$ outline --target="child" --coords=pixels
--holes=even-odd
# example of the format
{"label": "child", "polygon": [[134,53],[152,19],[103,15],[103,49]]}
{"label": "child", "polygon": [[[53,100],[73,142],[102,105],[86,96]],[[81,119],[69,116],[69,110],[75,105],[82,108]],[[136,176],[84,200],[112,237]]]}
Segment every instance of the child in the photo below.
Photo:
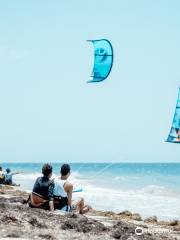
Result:
{"label": "child", "polygon": [[6,173],[4,174],[5,178],[4,183],[7,185],[20,186],[16,184],[15,184],[12,179],[12,176],[18,174],[22,172],[20,172],[12,173],[10,169],[8,167],[6,170]]}

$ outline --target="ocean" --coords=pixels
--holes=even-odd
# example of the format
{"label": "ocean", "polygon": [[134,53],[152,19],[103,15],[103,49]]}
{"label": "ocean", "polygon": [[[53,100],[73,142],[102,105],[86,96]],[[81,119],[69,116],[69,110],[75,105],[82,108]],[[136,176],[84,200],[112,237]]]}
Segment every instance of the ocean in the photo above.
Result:
{"label": "ocean", "polygon": [[[180,219],[180,163],[99,163],[71,163],[72,173],[69,180],[77,187],[82,187],[84,192],[72,194],[74,198],[78,198],[79,196],[83,196],[88,204],[90,204],[94,209],[103,210],[118,212],[125,210],[127,210],[140,213],[143,218],[155,215],[161,220]],[[14,176],[14,181],[19,184],[21,189],[31,191],[36,178],[41,175],[41,170],[43,163],[2,163],[1,165],[4,169],[8,167],[12,169],[12,171],[22,171],[24,173]],[[62,163],[52,163],[53,167],[54,176],[58,175]]]}

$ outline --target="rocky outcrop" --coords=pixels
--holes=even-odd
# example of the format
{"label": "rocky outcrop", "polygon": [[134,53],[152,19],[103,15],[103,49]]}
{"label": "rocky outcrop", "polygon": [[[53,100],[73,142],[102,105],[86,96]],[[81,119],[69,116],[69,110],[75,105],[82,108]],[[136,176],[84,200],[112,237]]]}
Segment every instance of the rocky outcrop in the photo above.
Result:
{"label": "rocky outcrop", "polygon": [[[47,211],[41,209],[29,208],[25,202],[28,196],[27,192],[20,191],[11,187],[0,187],[0,239],[5,239],[10,238],[15,239],[47,239],[54,240],[58,239],[63,240],[71,240],[75,239],[90,240],[108,240],[112,239],[129,240],[175,240],[179,239],[179,221],[172,221],[168,224],[164,222],[161,224],[154,218],[145,222],[141,218],[139,214],[134,214],[128,211],[125,211],[118,214],[111,212],[104,212],[92,210],[89,215],[86,216],[73,213],[66,215],[60,215],[60,214]],[[98,215],[102,217],[104,221],[97,220]],[[157,230],[165,227],[166,232],[160,231]],[[108,220],[111,224],[107,225],[103,223]],[[136,235],[138,227],[141,235]],[[156,225],[153,229],[152,227],[152,223]],[[150,221],[151,225],[148,225]]]}
{"label": "rocky outcrop", "polygon": [[151,216],[153,217],[149,217],[145,219],[144,218],[144,222],[154,224],[156,224],[158,221],[156,216]]}

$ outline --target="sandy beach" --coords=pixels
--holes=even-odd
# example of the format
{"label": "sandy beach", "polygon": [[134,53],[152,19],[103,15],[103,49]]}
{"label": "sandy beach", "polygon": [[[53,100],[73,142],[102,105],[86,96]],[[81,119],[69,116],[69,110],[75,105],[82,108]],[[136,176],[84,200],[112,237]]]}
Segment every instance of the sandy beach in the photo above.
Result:
{"label": "sandy beach", "polygon": [[140,239],[147,240],[176,240],[180,239],[180,221],[175,220],[173,221],[160,221],[154,216],[144,219],[141,218],[140,214],[127,211],[117,213],[92,210],[87,215],[80,215],[73,213],[67,215],[63,215],[56,212],[53,213],[39,209],[33,209],[24,204],[24,200],[28,198],[28,193],[24,191],[21,191],[16,188],[1,185],[0,190],[0,239],[50,239],[54,240],[58,239],[63,240],[77,239],[88,240],[107,240],[111,239],[132,240]]}

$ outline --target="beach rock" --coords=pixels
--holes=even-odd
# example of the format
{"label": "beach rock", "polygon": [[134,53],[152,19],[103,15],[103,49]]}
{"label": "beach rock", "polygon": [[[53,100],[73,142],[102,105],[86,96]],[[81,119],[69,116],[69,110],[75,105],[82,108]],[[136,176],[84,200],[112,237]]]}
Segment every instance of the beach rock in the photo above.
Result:
{"label": "beach rock", "polygon": [[179,222],[177,221],[179,220],[172,220],[174,221],[170,221],[168,225],[171,226],[177,226]]}
{"label": "beach rock", "polygon": [[2,201],[0,198],[0,209],[3,210],[1,209],[6,209],[7,207],[7,205],[5,201]]}
{"label": "beach rock", "polygon": [[14,187],[13,186],[0,184],[0,187],[1,189],[6,191],[9,190],[9,189],[14,191]]}
{"label": "beach rock", "polygon": [[164,226],[169,226],[169,221],[160,221],[156,224]]}
{"label": "beach rock", "polygon": [[176,226],[174,226],[173,229],[173,231],[175,231],[179,232],[180,230],[180,225]]}
{"label": "beach rock", "polygon": [[134,220],[138,221],[142,221],[141,215],[137,213],[133,213],[135,214],[132,214],[131,219]]}
{"label": "beach rock", "polygon": [[13,233],[13,232],[8,234],[7,233],[6,238],[20,238],[21,236],[21,232],[15,232]]}
{"label": "beach rock", "polygon": [[129,239],[127,238],[135,234],[135,230],[136,228],[134,224],[132,224],[126,223],[122,221],[119,221],[112,227],[116,230],[112,231],[112,232],[111,236],[116,239],[124,239],[122,238],[126,239],[124,238]]}
{"label": "beach rock", "polygon": [[107,230],[107,227],[106,227],[101,223],[97,221],[92,219],[88,219],[88,218],[82,215],[74,215],[72,218],[72,215],[68,215],[70,216],[67,216],[63,224],[62,222],[61,228],[64,230],[70,229],[74,229],[76,231],[85,233],[90,232],[97,233],[95,234],[103,232]]}
{"label": "beach rock", "polygon": [[[0,237],[8,239],[28,239],[47,240],[45,239],[54,240],[79,240],[77,239],[85,240],[110,240],[114,239],[127,240],[176,240],[180,238],[177,238],[180,225],[178,221],[171,221],[171,226],[167,226],[166,230],[174,229],[175,236],[171,235],[170,231],[166,231],[165,235],[157,230],[163,227],[142,222],[136,224],[131,222],[133,219],[137,221],[140,220],[140,214],[133,214],[129,211],[125,211],[118,214],[111,212],[104,212],[92,210],[93,217],[81,215],[75,213],[71,213],[67,215],[61,215],[56,212],[47,211],[40,209],[27,207],[27,204],[23,204],[24,198],[28,196],[28,194],[12,188],[7,188],[3,187],[4,194],[0,194]],[[135,231],[136,227],[142,227],[145,231],[142,236],[135,235]],[[104,224],[106,220],[112,223],[106,226]],[[100,216],[104,216],[101,218],[97,218],[102,220],[95,220],[95,218]],[[151,234],[147,232],[150,225]]]}
{"label": "beach rock", "polygon": [[131,217],[132,215],[132,213],[130,211],[126,210],[124,211],[123,211],[117,214],[118,215],[125,217]]}
{"label": "beach rock", "polygon": [[116,214],[114,212],[110,211],[106,211],[105,213],[104,211],[104,216],[109,217],[114,216]]}
{"label": "beach rock", "polygon": [[113,228],[121,230],[121,232],[123,232],[134,233],[136,228],[136,227],[133,223],[129,223],[121,221],[118,221],[117,223],[113,225]]}
{"label": "beach rock", "polygon": [[68,218],[78,218],[78,214],[73,212],[68,214]]}
{"label": "beach rock", "polygon": [[145,219],[144,218],[144,222],[154,224],[158,222],[157,217],[155,216],[151,216],[153,217],[149,217]]}
{"label": "beach rock", "polygon": [[13,223],[19,222],[18,221],[17,217],[14,216],[14,214],[7,213],[6,215],[2,215],[1,213],[0,220],[2,222],[6,222],[6,224]]}
{"label": "beach rock", "polygon": [[0,194],[5,194],[4,190],[2,189],[0,189]]}
{"label": "beach rock", "polygon": [[44,220],[37,218],[39,217],[32,216],[34,217],[29,217],[31,218],[27,221],[34,227],[43,228],[47,228],[47,224],[46,226],[45,221],[42,221]]}
{"label": "beach rock", "polygon": [[171,221],[160,221],[159,220],[158,225],[167,226],[176,226],[180,225],[180,222],[177,220],[173,220]]}
{"label": "beach rock", "polygon": [[136,213],[132,213],[132,212],[125,210],[127,211],[124,211],[114,215],[114,217],[115,219],[117,215],[119,218],[120,219],[124,219],[122,218],[126,219],[130,219],[129,220],[131,219],[137,221],[142,221],[142,219],[140,215],[141,214]]}
{"label": "beach rock", "polygon": [[26,199],[22,197],[18,197],[20,196],[16,197],[13,197],[8,200],[10,203],[22,203],[22,204],[26,202]]}
{"label": "beach rock", "polygon": [[47,240],[45,239],[50,240],[55,240],[56,239],[55,236],[54,236],[51,234],[39,234],[38,237],[40,237],[42,239]]}
{"label": "beach rock", "polygon": [[111,235],[112,237],[116,239],[120,239],[120,238],[122,235],[121,231],[117,229],[118,230],[113,231]]}

